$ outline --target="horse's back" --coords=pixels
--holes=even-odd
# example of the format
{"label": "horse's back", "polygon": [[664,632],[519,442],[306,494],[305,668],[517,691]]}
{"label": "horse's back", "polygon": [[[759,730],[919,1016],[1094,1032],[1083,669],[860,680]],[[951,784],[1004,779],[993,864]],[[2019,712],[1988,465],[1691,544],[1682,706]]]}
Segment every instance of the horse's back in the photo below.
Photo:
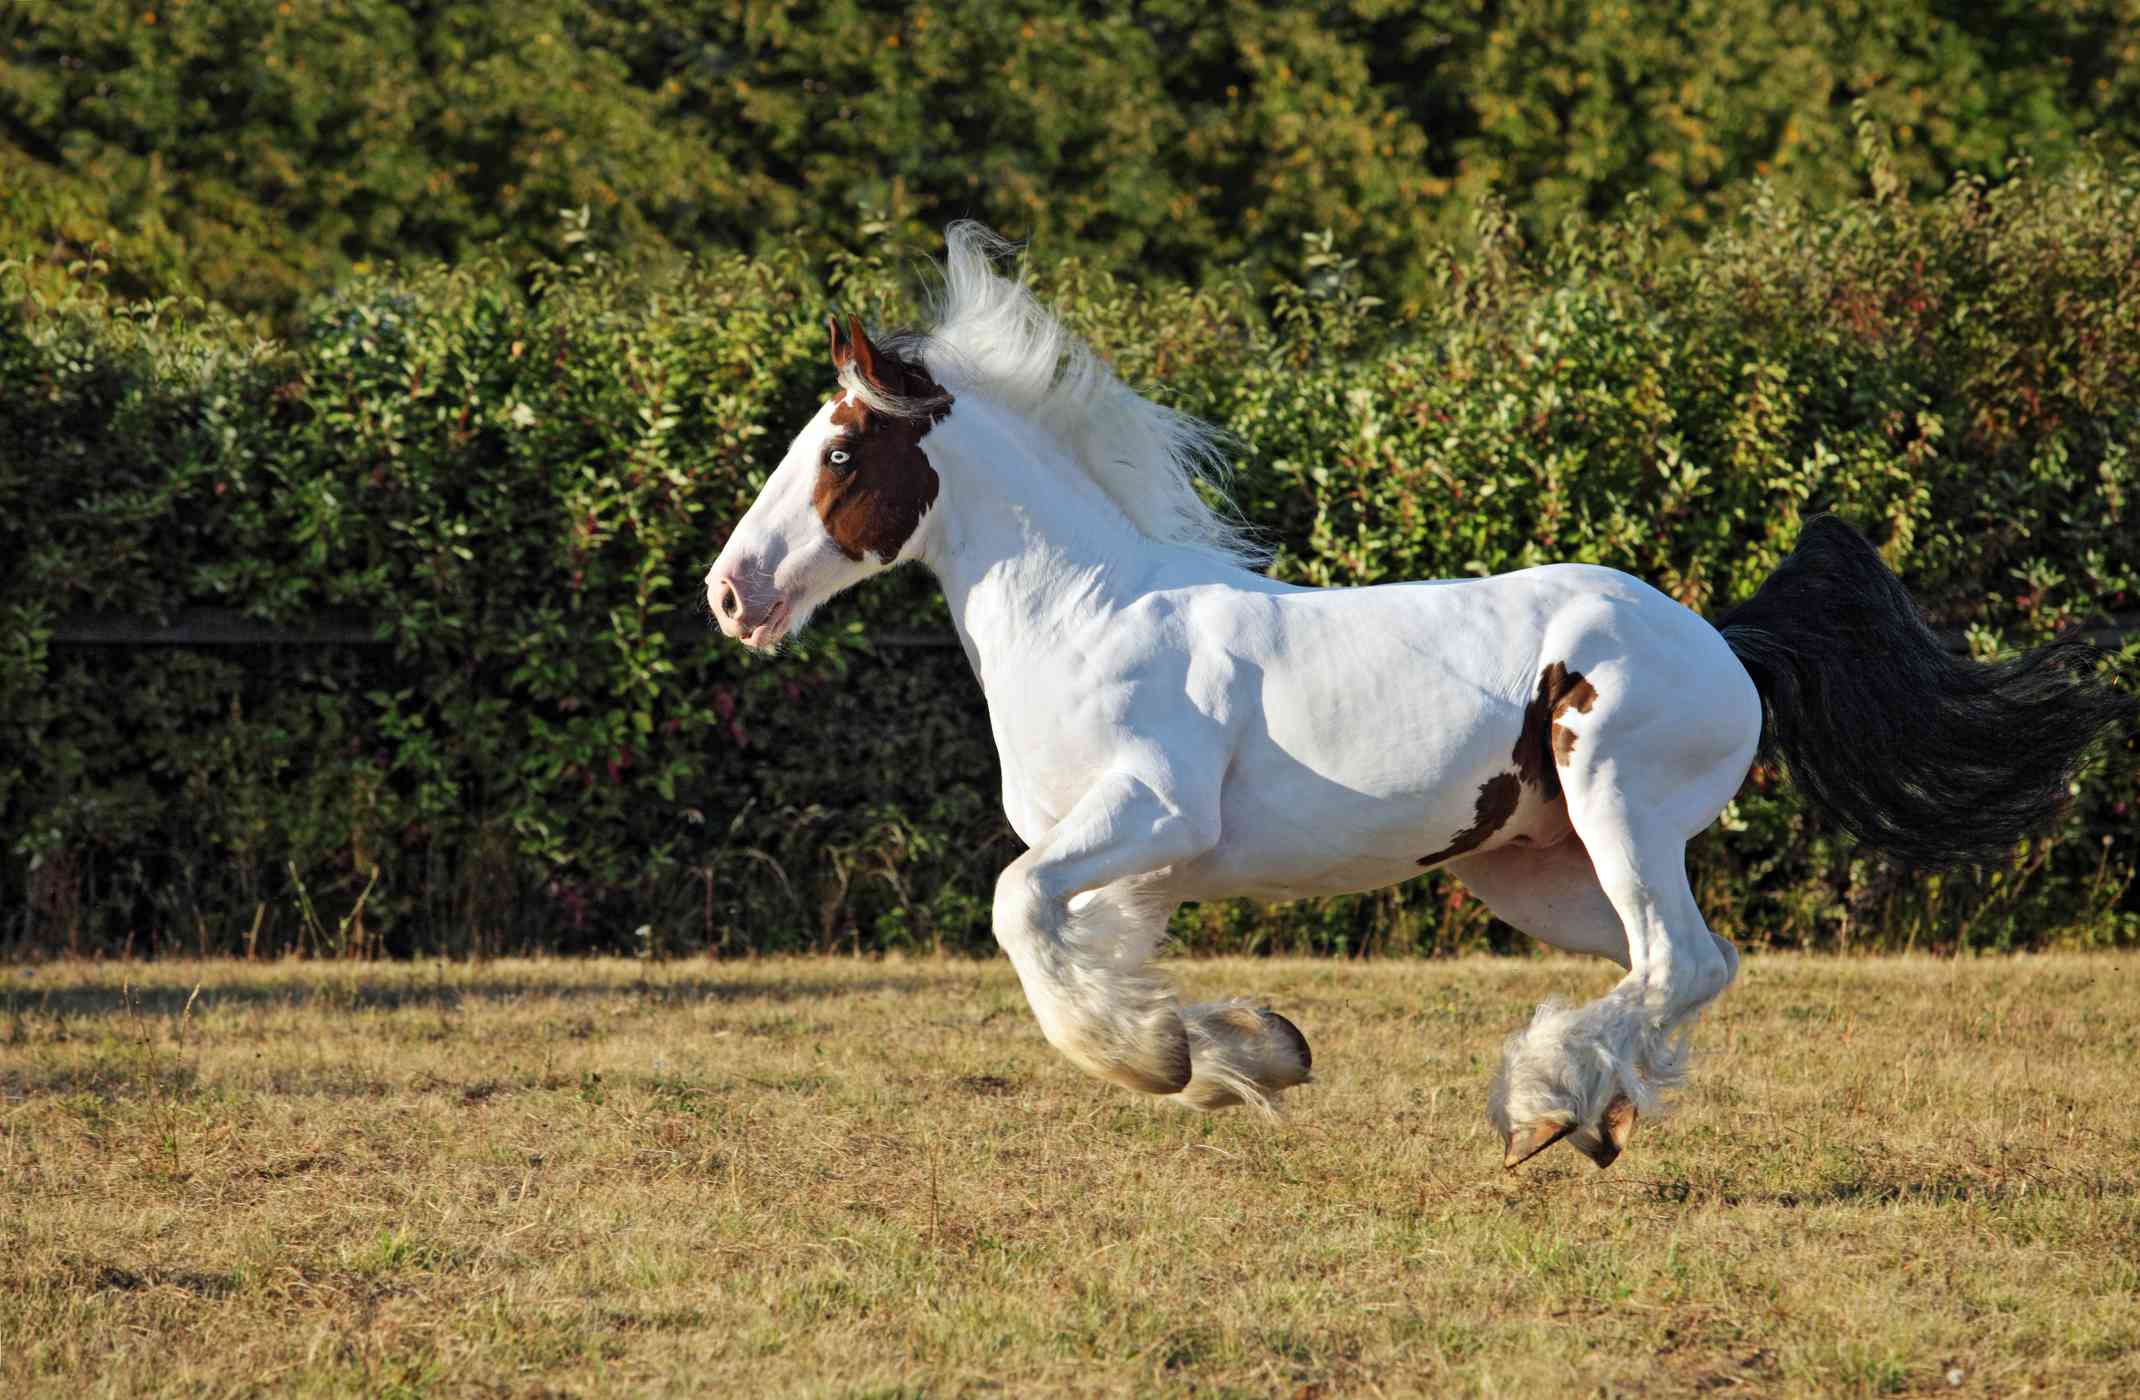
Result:
{"label": "horse's back", "polygon": [[[1569,669],[1618,668],[1647,675],[1655,685],[1684,684],[1721,674],[1725,688],[1751,688],[1714,626],[1647,583],[1613,568],[1586,564],[1553,564],[1484,578],[1403,582],[1348,589],[1289,589],[1230,593],[1209,626],[1192,626],[1192,645],[1221,647],[1309,697],[1304,708],[1327,713],[1326,705],[1365,702],[1385,707],[1413,693],[1436,714],[1451,716],[1529,702],[1543,668],[1556,664]],[[1400,703],[1393,717],[1416,707]]]}

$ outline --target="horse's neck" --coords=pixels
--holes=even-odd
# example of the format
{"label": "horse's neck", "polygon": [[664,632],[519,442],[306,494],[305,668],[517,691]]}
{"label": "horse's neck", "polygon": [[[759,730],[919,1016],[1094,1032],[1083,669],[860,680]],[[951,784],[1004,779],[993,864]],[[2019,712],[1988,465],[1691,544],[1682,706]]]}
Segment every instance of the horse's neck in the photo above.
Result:
{"label": "horse's neck", "polygon": [[1074,635],[1082,628],[1097,625],[1191,561],[1185,553],[1145,538],[1104,491],[1074,464],[1054,459],[1053,450],[1007,428],[1004,414],[976,414],[960,425],[963,402],[927,444],[943,453],[944,478],[935,509],[940,514],[922,558],[938,578],[968,653],[986,675],[990,659]]}

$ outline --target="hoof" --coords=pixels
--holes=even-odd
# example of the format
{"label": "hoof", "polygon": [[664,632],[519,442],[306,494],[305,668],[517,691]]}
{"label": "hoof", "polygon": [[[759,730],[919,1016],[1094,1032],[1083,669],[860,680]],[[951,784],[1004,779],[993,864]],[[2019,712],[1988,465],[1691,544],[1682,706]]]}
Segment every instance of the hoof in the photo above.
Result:
{"label": "hoof", "polygon": [[1316,1055],[1308,1047],[1308,1036],[1301,1035],[1301,1028],[1273,1010],[1263,1012],[1263,1034],[1282,1041],[1301,1063],[1297,1072],[1300,1078],[1278,1086],[1287,1091],[1297,1083],[1308,1083],[1308,1071],[1316,1067]]}
{"label": "hoof", "polygon": [[1189,1033],[1180,1016],[1169,1008],[1146,1025],[1141,1044],[1134,1054],[1118,1054],[1096,1071],[1100,1076],[1132,1090],[1157,1095],[1173,1095],[1189,1085],[1193,1071]]}
{"label": "hoof", "polygon": [[1507,1138],[1503,1169],[1511,1170],[1574,1132],[1575,1125],[1542,1120],[1511,1131]]}
{"label": "hoof", "polygon": [[1585,1134],[1578,1137],[1575,1145],[1602,1170],[1613,1164],[1631,1138],[1638,1116],[1635,1106],[1625,1095],[1618,1095],[1610,1102],[1601,1117],[1594,1134]]}
{"label": "hoof", "polygon": [[1179,1101],[1189,1108],[1210,1111],[1248,1104],[1268,1112],[1275,1094],[1309,1081],[1313,1055],[1305,1037],[1289,1019],[1267,1009],[1235,1004],[1185,1008],[1184,1017],[1192,1025],[1191,1042],[1196,1062],[1196,1075],[1179,1095]]}

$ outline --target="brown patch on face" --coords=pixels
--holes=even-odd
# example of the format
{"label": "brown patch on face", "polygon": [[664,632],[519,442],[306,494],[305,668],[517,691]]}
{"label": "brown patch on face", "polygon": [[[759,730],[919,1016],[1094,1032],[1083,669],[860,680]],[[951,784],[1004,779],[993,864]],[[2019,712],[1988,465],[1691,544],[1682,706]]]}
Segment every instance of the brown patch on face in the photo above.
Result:
{"label": "brown patch on face", "polygon": [[[836,366],[855,363],[868,382],[894,398],[933,401],[922,416],[909,418],[876,412],[851,394],[845,395],[830,417],[834,431],[825,444],[812,494],[813,504],[836,546],[852,561],[874,552],[884,563],[893,562],[937,496],[939,481],[919,443],[951,409],[952,400],[920,364],[902,359],[872,345],[857,322],[850,321],[851,337],[843,344],[836,322],[833,329],[833,354]],[[846,454],[843,462],[832,461],[834,452]]]}
{"label": "brown patch on face", "polygon": [[1522,791],[1518,774],[1504,773],[1495,776],[1480,786],[1475,804],[1474,820],[1471,825],[1456,833],[1446,847],[1419,859],[1418,865],[1431,866],[1467,853],[1477,848],[1498,831],[1515,812]]}
{"label": "brown patch on face", "polygon": [[1563,662],[1553,662],[1542,670],[1535,696],[1526,707],[1512,755],[1522,782],[1538,788],[1546,801],[1553,801],[1562,794],[1556,765],[1567,762],[1578,735],[1556,722],[1568,709],[1587,714],[1598,696],[1595,688],[1578,672],[1569,671]]}

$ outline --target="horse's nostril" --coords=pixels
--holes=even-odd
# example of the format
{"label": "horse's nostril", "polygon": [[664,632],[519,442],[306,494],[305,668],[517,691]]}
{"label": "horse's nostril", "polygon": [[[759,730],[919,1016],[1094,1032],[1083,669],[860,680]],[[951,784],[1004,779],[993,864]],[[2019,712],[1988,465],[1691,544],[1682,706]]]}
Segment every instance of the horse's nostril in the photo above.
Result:
{"label": "horse's nostril", "polygon": [[728,616],[733,617],[737,615],[740,605],[738,596],[732,583],[724,580],[721,589],[721,608],[723,613]]}

